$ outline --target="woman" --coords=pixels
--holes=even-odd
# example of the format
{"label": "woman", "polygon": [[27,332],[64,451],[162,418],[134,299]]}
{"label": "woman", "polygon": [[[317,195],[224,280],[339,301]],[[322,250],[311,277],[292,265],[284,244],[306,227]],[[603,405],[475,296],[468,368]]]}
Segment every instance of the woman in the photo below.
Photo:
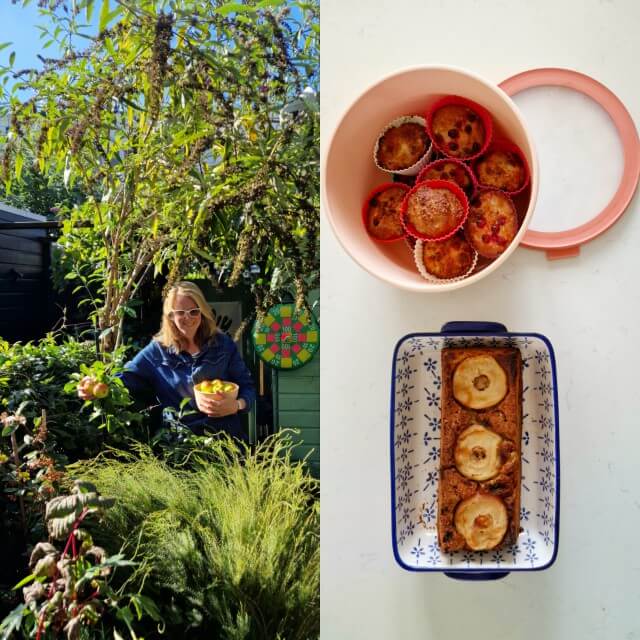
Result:
{"label": "woman", "polygon": [[[217,329],[214,316],[199,287],[191,282],[179,282],[170,289],[163,303],[163,315],[160,329],[152,341],[125,365],[122,380],[134,397],[154,395],[163,408],[172,407],[179,409],[183,400],[189,397],[191,408],[199,410],[180,419],[196,433],[201,434],[205,431],[223,431],[234,437],[246,440],[248,436],[243,431],[239,414],[248,411],[255,398],[255,388],[250,374],[231,338]],[[215,379],[236,382],[239,386],[238,398],[207,398],[196,401],[193,388],[198,382]],[[82,388],[82,382],[77,394],[84,399],[92,399],[93,395]]]}

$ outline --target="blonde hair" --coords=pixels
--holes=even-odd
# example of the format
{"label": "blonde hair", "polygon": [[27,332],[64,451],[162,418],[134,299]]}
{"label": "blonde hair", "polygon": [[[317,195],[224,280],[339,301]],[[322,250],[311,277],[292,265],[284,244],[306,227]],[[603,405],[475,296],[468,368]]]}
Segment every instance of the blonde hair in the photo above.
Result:
{"label": "blonde hair", "polygon": [[194,342],[201,347],[219,332],[213,311],[207,302],[201,290],[196,284],[186,281],[181,281],[173,285],[167,293],[163,303],[163,311],[160,329],[154,337],[160,344],[168,348],[174,347],[179,352],[185,345],[185,340],[178,330],[173,320],[169,315],[173,308],[175,299],[178,294],[190,297],[201,311],[201,322],[194,337]]}

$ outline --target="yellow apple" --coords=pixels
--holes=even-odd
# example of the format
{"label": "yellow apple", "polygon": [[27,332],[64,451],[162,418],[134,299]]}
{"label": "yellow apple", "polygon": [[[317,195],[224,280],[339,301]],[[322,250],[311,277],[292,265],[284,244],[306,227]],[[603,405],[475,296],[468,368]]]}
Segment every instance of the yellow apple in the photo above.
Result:
{"label": "yellow apple", "polygon": [[92,392],[95,397],[99,399],[105,398],[109,393],[109,389],[108,385],[102,382],[97,382],[93,387]]}

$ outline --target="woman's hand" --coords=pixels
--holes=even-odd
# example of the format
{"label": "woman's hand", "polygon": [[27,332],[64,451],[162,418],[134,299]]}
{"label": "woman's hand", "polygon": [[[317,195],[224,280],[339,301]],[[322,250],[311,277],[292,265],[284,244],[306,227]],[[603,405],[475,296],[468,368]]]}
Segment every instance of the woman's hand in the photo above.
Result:
{"label": "woman's hand", "polygon": [[206,397],[202,395],[196,397],[197,406],[199,410],[209,416],[217,418],[235,414],[237,413],[239,408],[237,399],[231,397],[221,396],[217,399],[213,396]]}

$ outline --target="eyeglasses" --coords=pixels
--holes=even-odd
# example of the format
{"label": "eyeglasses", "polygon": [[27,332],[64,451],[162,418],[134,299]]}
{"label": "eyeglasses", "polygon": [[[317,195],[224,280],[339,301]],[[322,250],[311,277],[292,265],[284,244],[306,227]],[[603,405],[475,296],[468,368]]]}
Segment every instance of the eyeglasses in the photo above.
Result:
{"label": "eyeglasses", "polygon": [[198,317],[201,313],[201,310],[198,308],[194,308],[187,310],[171,310],[168,317],[181,319],[187,316],[194,318]]}

